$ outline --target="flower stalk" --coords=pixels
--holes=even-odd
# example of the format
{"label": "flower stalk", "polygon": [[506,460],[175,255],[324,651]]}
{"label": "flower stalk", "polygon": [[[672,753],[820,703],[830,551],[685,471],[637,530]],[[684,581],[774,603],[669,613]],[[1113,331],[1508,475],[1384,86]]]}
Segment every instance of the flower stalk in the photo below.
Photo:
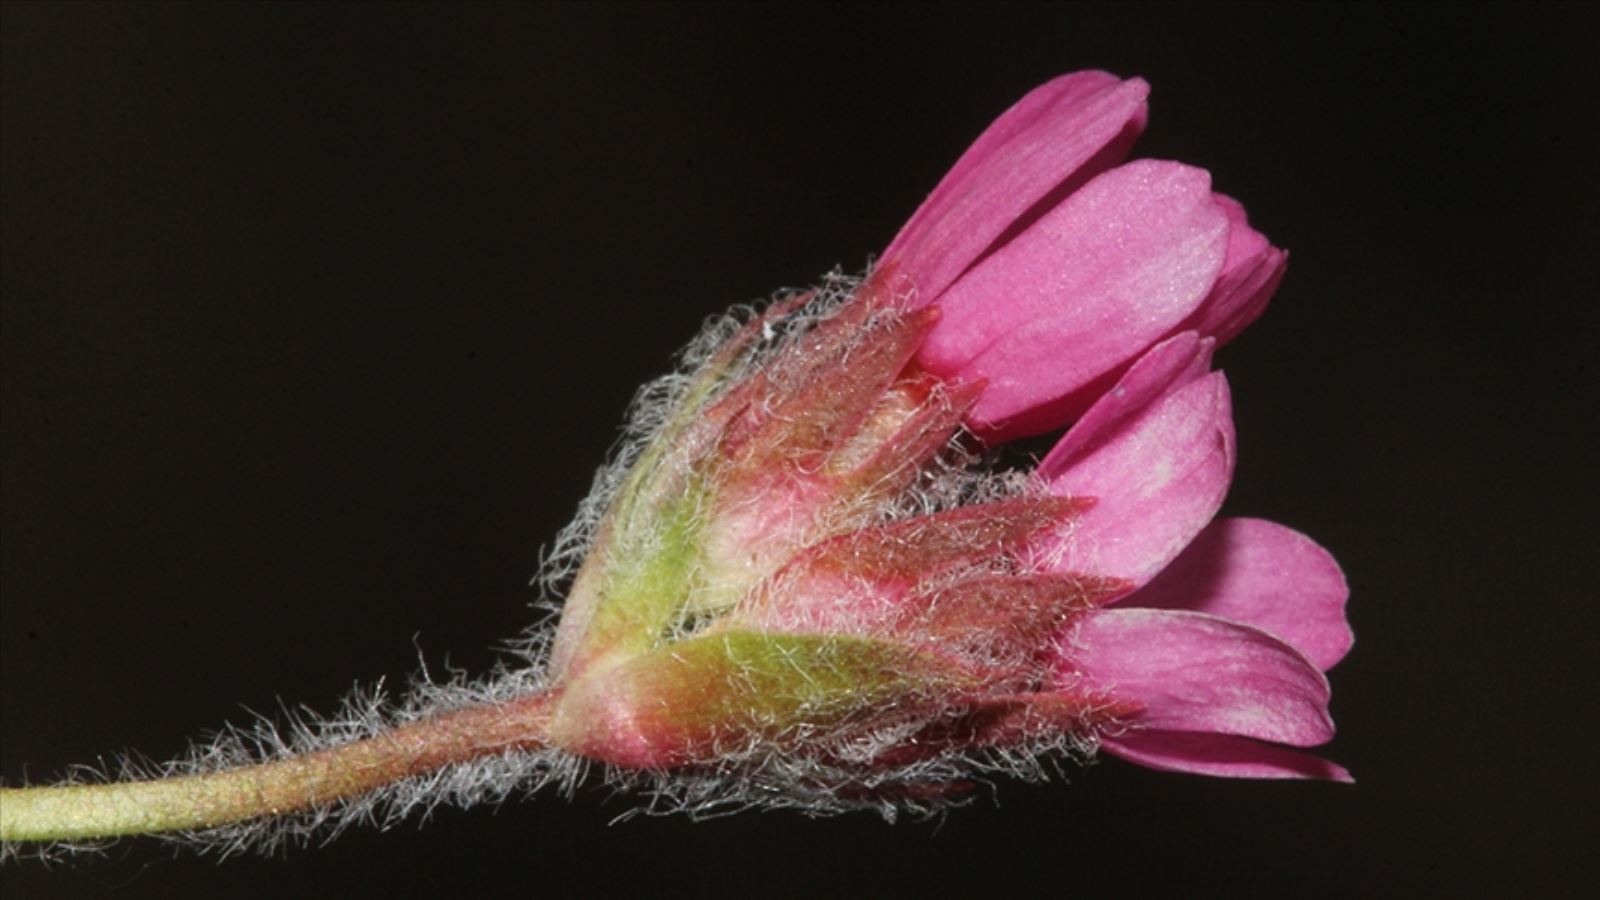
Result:
{"label": "flower stalk", "polygon": [[452,710],[335,747],[245,767],[203,774],[116,783],[0,788],[0,840],[7,842],[80,842],[130,835],[211,829],[259,818],[294,814],[358,797],[380,787],[489,755],[545,748],[550,696],[541,694],[511,702]]}

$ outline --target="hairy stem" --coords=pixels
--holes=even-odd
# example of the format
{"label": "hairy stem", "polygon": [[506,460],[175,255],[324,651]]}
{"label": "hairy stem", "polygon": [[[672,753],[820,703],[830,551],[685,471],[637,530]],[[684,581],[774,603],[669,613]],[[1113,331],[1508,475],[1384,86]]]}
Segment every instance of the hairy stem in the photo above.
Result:
{"label": "hairy stem", "polygon": [[406,778],[508,750],[545,748],[551,696],[540,694],[502,703],[457,709],[390,729],[369,738],[285,759],[213,773],[134,782],[0,789],[0,840],[7,842],[55,842],[210,828],[257,818],[293,813],[351,798]]}

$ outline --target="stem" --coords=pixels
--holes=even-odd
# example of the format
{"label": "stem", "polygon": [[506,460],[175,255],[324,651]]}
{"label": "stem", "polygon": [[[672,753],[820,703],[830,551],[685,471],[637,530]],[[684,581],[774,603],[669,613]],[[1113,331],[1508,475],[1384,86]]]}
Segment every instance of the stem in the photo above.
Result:
{"label": "stem", "polygon": [[214,773],[135,782],[0,789],[0,840],[7,842],[66,841],[217,827],[260,817],[289,814],[351,798],[402,779],[504,751],[539,749],[548,746],[546,735],[551,695],[539,694],[500,704],[463,708],[393,728],[372,737],[290,758]]}

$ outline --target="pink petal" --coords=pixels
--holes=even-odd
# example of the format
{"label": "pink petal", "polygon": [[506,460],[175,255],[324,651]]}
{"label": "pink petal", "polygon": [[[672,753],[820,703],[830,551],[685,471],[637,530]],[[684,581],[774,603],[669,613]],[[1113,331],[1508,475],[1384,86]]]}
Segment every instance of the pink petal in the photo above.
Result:
{"label": "pink petal", "polygon": [[1145,124],[1148,84],[1138,79],[1123,81],[1105,72],[1087,71],[1065,75],[1036,88],[995,121],[954,165],[885,251],[883,261],[916,289],[919,304],[931,303],[1012,225],[1039,202],[1071,188],[1121,160]]}
{"label": "pink petal", "polygon": [[919,351],[918,363],[936,375],[965,381],[984,379],[988,386],[967,418],[984,437],[1010,436],[1061,423],[1034,421],[1028,414],[1055,403],[1137,356],[1190,315],[1212,289],[1227,253],[1227,214],[1212,200],[1209,175],[1201,170],[1171,162],[1137,161],[1098,176],[957,281],[939,301],[944,314]]}
{"label": "pink petal", "polygon": [[1301,778],[1353,783],[1354,779],[1346,769],[1314,755],[1248,739],[1210,733],[1147,731],[1132,731],[1114,738],[1101,739],[1101,748],[1107,753],[1152,769],[1239,778]]}
{"label": "pink petal", "polygon": [[1138,726],[1153,731],[1203,732],[1233,735],[1298,746],[1315,746],[1331,739],[1335,729],[1328,713],[1329,685],[1319,669],[1296,650],[1266,632],[1198,612],[1115,608],[1086,613],[1061,647],[1062,684],[1073,689],[1104,691],[1117,700],[1138,702],[1145,708],[1134,720]]}
{"label": "pink petal", "polygon": [[1123,601],[1126,606],[1165,609],[1189,609],[1248,624],[1286,640],[1324,670],[1336,664],[1349,650],[1354,638],[1344,615],[1348,589],[1343,573],[1331,555],[1309,538],[1287,527],[1259,519],[1229,518],[1214,521],[1169,566],[1143,588]]}
{"label": "pink petal", "polygon": [[1093,452],[1118,433],[1118,429],[1128,425],[1163,395],[1194,380],[1208,372],[1214,342],[1191,331],[1180,333],[1154,346],[1136,361],[1095,403],[1056,444],[1039,467],[1040,474],[1049,479],[1063,471],[1073,462]]}
{"label": "pink petal", "polygon": [[1214,199],[1226,212],[1230,225],[1227,251],[1221,274],[1209,295],[1182,326],[1216,338],[1220,344],[1229,341],[1262,313],[1285,273],[1288,257],[1286,252],[1270,245],[1264,235],[1249,226],[1245,210],[1237,201],[1222,195],[1214,195]]}
{"label": "pink petal", "polygon": [[1095,504],[1084,511],[1069,538],[1053,549],[1061,554],[1052,569],[1117,577],[1141,586],[1165,567],[1214,516],[1227,491],[1232,476],[1234,435],[1228,386],[1220,371],[1182,382],[1180,378],[1193,375],[1195,364],[1205,365],[1200,355],[1183,360],[1182,349],[1204,347],[1181,335],[1156,348],[1093,407],[1042,462],[1038,471],[1056,495],[1095,498]]}

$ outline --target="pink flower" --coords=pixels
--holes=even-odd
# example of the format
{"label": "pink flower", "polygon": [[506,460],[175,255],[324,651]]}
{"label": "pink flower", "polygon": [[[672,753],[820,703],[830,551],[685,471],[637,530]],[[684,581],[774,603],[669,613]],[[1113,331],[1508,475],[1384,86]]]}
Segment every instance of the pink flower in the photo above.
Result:
{"label": "pink flower", "polygon": [[[979,138],[907,224],[867,281],[783,302],[729,335],[685,386],[614,499],[572,592],[555,641],[553,740],[570,751],[627,768],[713,770],[779,792],[828,793],[828,804],[932,797],[986,752],[1030,755],[1096,745],[1140,765],[1218,775],[1349,779],[1343,769],[1297,750],[1332,738],[1325,670],[1349,648],[1343,579],[1332,559],[1308,539],[1267,521],[1214,519],[1232,477],[1234,437],[1227,381],[1210,367],[1211,350],[1258,316],[1281,277],[1287,256],[1250,227],[1239,204],[1211,192],[1207,173],[1175,162],[1118,163],[1145,123],[1145,84],[1088,71],[1059,78],[1028,95]],[[1072,425],[1026,485],[950,475],[937,461],[960,424],[990,442]]]}

